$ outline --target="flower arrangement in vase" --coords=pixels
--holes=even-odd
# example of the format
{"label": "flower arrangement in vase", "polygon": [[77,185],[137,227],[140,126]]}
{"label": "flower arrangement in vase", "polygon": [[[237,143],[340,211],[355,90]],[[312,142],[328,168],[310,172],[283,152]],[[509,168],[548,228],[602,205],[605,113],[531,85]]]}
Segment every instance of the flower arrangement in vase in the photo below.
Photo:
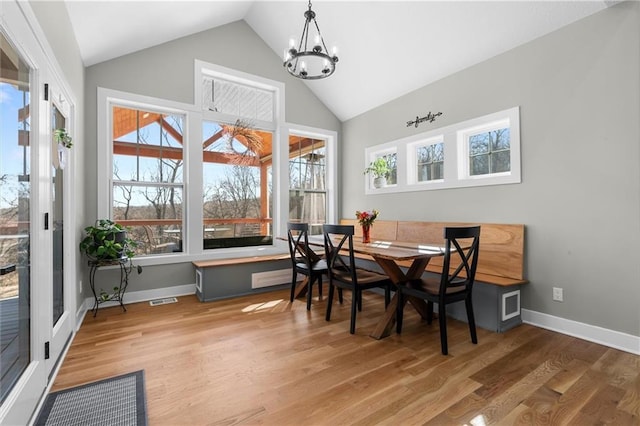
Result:
{"label": "flower arrangement in vase", "polygon": [[356,217],[358,221],[362,228],[362,243],[370,243],[370,229],[373,224],[379,213],[376,209],[369,211],[356,211]]}

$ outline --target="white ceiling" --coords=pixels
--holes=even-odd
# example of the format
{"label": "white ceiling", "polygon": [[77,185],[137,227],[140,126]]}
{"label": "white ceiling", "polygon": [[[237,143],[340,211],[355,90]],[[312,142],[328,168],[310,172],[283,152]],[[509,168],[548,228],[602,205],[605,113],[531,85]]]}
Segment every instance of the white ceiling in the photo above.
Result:
{"label": "white ceiling", "polygon": [[[340,59],[335,74],[324,80],[305,82],[314,93],[340,120],[344,121],[409,92],[534,39],[605,8],[611,1],[497,1],[331,1],[315,0],[313,6],[318,24],[328,47],[337,46]],[[109,1],[65,0],[84,63],[88,66],[204,30],[242,19],[281,57],[291,37],[299,39],[307,6],[305,1]],[[283,67],[284,78],[291,78]]]}

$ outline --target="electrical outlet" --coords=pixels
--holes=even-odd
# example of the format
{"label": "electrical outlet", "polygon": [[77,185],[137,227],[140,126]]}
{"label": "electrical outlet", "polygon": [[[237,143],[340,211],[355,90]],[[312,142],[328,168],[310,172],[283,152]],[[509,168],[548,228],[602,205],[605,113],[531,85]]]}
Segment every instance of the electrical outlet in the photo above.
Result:
{"label": "electrical outlet", "polygon": [[553,287],[553,300],[556,301],[563,302],[563,288],[555,287]]}

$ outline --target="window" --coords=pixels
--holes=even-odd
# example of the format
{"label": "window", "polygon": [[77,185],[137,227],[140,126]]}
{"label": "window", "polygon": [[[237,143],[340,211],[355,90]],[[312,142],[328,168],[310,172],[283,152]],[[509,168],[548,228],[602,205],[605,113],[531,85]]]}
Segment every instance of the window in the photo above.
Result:
{"label": "window", "polygon": [[[274,235],[284,235],[287,220],[305,220],[318,224],[336,220],[337,207],[336,187],[336,169],[337,133],[300,126],[289,128],[278,114],[284,110],[284,84],[195,60],[195,104],[187,104],[102,88],[98,88],[98,183],[98,215],[102,218],[110,218],[129,227],[133,238],[139,242],[137,263],[144,265],[249,255],[282,253],[287,244],[274,239]],[[295,188],[296,195],[290,199],[288,167],[293,167],[289,160],[312,171],[306,183]],[[300,203],[289,216],[289,206],[295,206],[295,196]]]}
{"label": "window", "polygon": [[385,156],[394,167],[386,186],[374,187],[370,178],[364,187],[367,194],[441,189],[473,186],[520,183],[520,160],[519,107],[509,109],[398,140],[367,148],[365,152],[366,165],[375,158]]}
{"label": "window", "polygon": [[140,243],[136,249],[137,255],[147,255],[163,253],[174,253],[182,251],[183,207],[184,180],[183,175],[183,137],[184,117],[180,115],[114,105],[112,109],[112,219],[128,227],[132,238]]}
{"label": "window", "polygon": [[388,145],[383,145],[367,150],[366,155],[365,169],[371,166],[374,161],[381,158],[384,159],[389,170],[381,183],[379,179],[377,179],[383,176],[376,176],[376,172],[371,172],[365,173],[366,179],[366,187],[369,189],[375,189],[393,187],[398,184],[398,157],[397,148],[394,146],[386,144]]}
{"label": "window", "polygon": [[302,136],[290,135],[289,140],[289,221],[309,223],[310,229],[310,234],[322,234],[322,225],[326,223],[328,206],[326,179],[327,167],[326,159],[327,157],[326,144],[324,140],[311,138]]}
{"label": "window", "polygon": [[511,169],[511,156],[510,129],[507,122],[499,122],[489,128],[496,127],[490,130],[483,129],[479,130],[463,131],[462,135],[468,155],[466,175],[470,177],[496,174],[501,173],[508,173]]}
{"label": "window", "polygon": [[205,74],[202,80],[202,108],[209,111],[222,113],[244,118],[269,122],[274,122],[274,95],[273,90],[264,89],[226,80],[219,77],[211,77]]}
{"label": "window", "polygon": [[273,141],[275,132],[278,127],[275,102],[277,89],[273,85],[257,79],[207,64],[200,63],[200,81],[203,116],[202,125],[202,150],[203,190],[202,205],[203,249],[273,245],[272,193]]}
{"label": "window", "polygon": [[417,181],[420,182],[427,182],[437,180],[442,180],[444,177],[444,143],[439,143],[424,145],[417,145],[415,154],[417,161],[416,167]]}
{"label": "window", "polygon": [[386,161],[390,169],[390,171],[387,177],[387,185],[395,185],[398,183],[397,170],[397,152],[392,152],[382,155],[382,156]]}
{"label": "window", "polygon": [[234,125],[210,121],[203,121],[202,134],[203,186],[203,249],[209,249],[244,246],[267,245],[272,244],[271,209],[269,200],[272,190],[270,177],[272,162],[272,144],[273,136],[271,132],[255,129],[246,121],[238,120]]}

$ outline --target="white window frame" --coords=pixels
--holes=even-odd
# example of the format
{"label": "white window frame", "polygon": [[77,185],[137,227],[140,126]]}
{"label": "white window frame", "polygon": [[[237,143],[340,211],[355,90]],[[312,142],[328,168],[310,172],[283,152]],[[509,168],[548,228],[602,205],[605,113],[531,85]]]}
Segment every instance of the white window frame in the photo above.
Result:
{"label": "white window frame", "polygon": [[381,157],[392,154],[396,154],[396,174],[397,180],[395,184],[389,184],[383,188],[375,188],[373,183],[374,179],[373,175],[369,173],[364,173],[365,189],[365,193],[394,192],[395,188],[406,184],[406,176],[401,176],[400,170],[404,169],[405,167],[401,168],[400,159],[405,157],[401,156],[399,151],[401,146],[394,142],[380,145],[365,149],[365,162],[363,170],[367,168],[371,162]]}
{"label": "white window frame", "polygon": [[[364,182],[366,195],[403,192],[433,190],[468,187],[521,183],[520,127],[519,120],[519,106],[508,109],[393,141],[365,148],[365,168],[375,157],[395,150],[397,154],[398,180],[397,184],[374,189],[371,177],[365,176]],[[509,126],[510,132],[510,171],[483,175],[469,176],[468,137],[479,133]],[[440,180],[421,182],[417,180],[417,160],[416,151],[417,147],[440,142],[444,142],[444,179]]]}
{"label": "white window frame", "polygon": [[279,145],[286,147],[285,151],[286,161],[280,164],[278,170],[278,175],[285,177],[286,185],[286,197],[280,197],[278,205],[280,210],[285,213],[280,216],[278,227],[283,231],[277,235],[286,235],[287,224],[289,217],[289,193],[290,189],[289,178],[289,135],[304,136],[313,139],[320,139],[325,141],[326,164],[325,177],[325,191],[327,203],[326,220],[327,223],[337,223],[338,219],[338,184],[337,180],[338,170],[338,137],[337,132],[305,126],[293,124],[285,124],[283,128],[281,139]]}
{"label": "white window frame", "polygon": [[[486,185],[510,183],[520,183],[520,154],[519,113],[502,115],[498,113],[465,122],[469,127],[459,130],[457,134],[458,151],[460,154],[458,157],[458,180],[463,182],[468,181],[482,181],[481,185]],[[469,147],[469,138],[475,135],[503,128],[510,128],[510,171],[506,172],[492,173],[480,175],[471,175],[470,170]],[[465,186],[475,186],[477,185],[469,184]]]}
{"label": "white window frame", "polygon": [[[442,179],[437,179],[426,181],[420,181],[418,178],[418,161],[417,150],[420,148],[435,145],[442,143],[444,146],[444,138],[442,134],[407,144],[407,181],[409,185],[432,185],[444,182],[444,175]],[[445,153],[443,169],[445,171],[446,161],[446,151]]]}
{"label": "white window frame", "polygon": [[[98,184],[97,193],[98,211],[97,209],[98,218],[112,218],[114,177],[113,179],[113,170],[112,111],[115,106],[173,115],[184,116],[183,143],[183,180],[181,184],[183,200],[183,215],[182,219],[183,235],[187,232],[187,216],[191,210],[190,203],[188,199],[192,197],[189,177],[193,165],[188,142],[190,135],[189,116],[194,113],[193,106],[172,101],[98,87],[98,121],[97,125],[98,133],[98,142],[97,147],[98,161],[97,180]],[[148,256],[136,256],[137,263],[144,265],[167,263],[168,259],[181,257],[187,251],[183,245],[183,253],[156,254]],[[193,238],[189,234],[185,240],[189,241]],[[135,185],[141,184],[138,182],[131,182]],[[128,181],[117,181],[122,184]]]}

